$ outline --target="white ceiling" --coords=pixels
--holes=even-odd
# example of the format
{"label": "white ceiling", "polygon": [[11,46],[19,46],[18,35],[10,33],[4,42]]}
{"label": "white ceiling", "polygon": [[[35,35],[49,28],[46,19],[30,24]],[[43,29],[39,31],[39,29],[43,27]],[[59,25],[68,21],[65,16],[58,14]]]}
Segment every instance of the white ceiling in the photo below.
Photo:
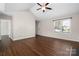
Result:
{"label": "white ceiling", "polygon": [[39,6],[37,5],[35,5],[35,6],[31,8],[32,13],[36,16],[39,18],[37,19],[49,19],[63,16],[67,15],[71,15],[74,14],[79,13],[79,3],[54,3],[47,5],[53,9],[54,10],[46,10],[45,14],[44,12],[43,14],[42,10],[37,11],[36,8],[37,10]]}
{"label": "white ceiling", "polygon": [[34,6],[34,3],[6,3],[5,5],[6,11],[12,12],[17,11],[24,11],[28,10]]}
{"label": "white ceiling", "polygon": [[38,19],[49,19],[62,16],[67,15],[69,15],[79,13],[79,3],[50,3],[48,6],[52,8],[54,10],[45,10],[47,11],[43,13],[42,10],[37,11],[36,9],[40,8],[39,7],[36,3],[6,3],[5,6],[6,9],[4,9],[8,12],[11,12],[24,11],[30,10]]}

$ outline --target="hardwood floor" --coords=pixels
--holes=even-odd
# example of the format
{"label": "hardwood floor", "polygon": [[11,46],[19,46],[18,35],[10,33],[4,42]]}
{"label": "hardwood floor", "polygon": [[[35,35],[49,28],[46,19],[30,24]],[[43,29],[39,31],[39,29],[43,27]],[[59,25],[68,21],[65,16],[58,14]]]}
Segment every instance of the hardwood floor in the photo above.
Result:
{"label": "hardwood floor", "polygon": [[71,48],[79,48],[79,43],[77,42],[63,40],[59,39],[46,37],[40,36],[36,36],[36,38],[31,38],[19,40],[15,41],[11,43],[10,44],[10,45],[4,48],[2,49],[4,50],[0,50],[0,55],[3,56],[69,56],[71,53]]}

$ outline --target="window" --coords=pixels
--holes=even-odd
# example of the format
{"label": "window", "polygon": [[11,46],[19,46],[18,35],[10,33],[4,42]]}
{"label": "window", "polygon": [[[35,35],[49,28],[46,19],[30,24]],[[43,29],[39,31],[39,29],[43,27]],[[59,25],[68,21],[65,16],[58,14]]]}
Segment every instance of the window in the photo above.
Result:
{"label": "window", "polygon": [[54,20],[54,31],[57,32],[70,32],[71,30],[71,19],[73,18],[66,18],[64,19]]}

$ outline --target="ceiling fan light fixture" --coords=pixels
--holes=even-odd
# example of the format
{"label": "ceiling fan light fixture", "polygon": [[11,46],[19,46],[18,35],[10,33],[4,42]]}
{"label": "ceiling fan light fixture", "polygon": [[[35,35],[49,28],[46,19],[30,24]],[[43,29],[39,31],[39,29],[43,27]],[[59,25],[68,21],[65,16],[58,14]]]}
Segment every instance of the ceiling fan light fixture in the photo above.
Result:
{"label": "ceiling fan light fixture", "polygon": [[45,10],[46,10],[46,8],[44,6],[40,9]]}

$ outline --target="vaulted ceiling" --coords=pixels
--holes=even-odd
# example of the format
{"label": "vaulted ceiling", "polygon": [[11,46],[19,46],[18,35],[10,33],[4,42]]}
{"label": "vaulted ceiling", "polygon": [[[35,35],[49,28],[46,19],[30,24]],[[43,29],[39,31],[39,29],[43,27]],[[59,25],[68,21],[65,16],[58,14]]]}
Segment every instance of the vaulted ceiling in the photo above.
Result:
{"label": "vaulted ceiling", "polygon": [[46,12],[42,12],[42,10],[37,11],[36,9],[40,8],[39,7],[36,3],[5,3],[5,11],[8,12],[14,12],[21,11],[19,12],[24,11],[30,10],[28,11],[32,12],[38,19],[49,19],[62,16],[67,15],[78,14],[79,12],[79,3],[51,3],[47,6],[52,8],[52,10],[46,10]]}

